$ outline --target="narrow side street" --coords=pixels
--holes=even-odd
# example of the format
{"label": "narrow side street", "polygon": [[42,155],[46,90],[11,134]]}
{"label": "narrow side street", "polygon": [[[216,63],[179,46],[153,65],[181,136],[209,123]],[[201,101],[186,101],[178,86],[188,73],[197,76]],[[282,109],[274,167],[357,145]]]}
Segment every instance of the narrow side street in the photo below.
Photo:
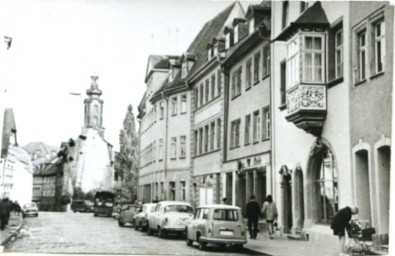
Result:
{"label": "narrow side street", "polygon": [[198,255],[232,253],[239,255],[262,255],[252,251],[245,249],[241,251],[237,251],[227,248],[210,247],[205,251],[200,251],[195,243],[192,248],[186,245],[184,238],[172,237],[165,239],[158,238],[157,236],[149,236],[145,232],[137,231],[132,227],[119,227],[117,222],[114,218],[96,217],[89,213],[76,213],[40,212],[39,218],[31,217],[25,219],[25,223],[26,229],[22,230],[18,238],[4,250],[7,252],[56,253],[65,253],[130,254],[170,254],[168,255],[181,254]]}

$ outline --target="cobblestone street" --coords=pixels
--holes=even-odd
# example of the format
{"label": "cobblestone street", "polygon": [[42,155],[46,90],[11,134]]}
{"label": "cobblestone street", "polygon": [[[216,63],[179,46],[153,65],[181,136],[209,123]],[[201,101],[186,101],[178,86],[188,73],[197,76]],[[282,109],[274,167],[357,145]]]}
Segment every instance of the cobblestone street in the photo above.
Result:
{"label": "cobblestone street", "polygon": [[183,238],[173,237],[162,239],[155,236],[149,236],[145,232],[137,231],[132,227],[119,227],[116,220],[112,218],[96,217],[88,213],[69,213],[41,212],[38,218],[34,217],[26,218],[25,223],[26,229],[22,229],[20,236],[6,248],[5,252],[75,253],[82,253],[141,254],[195,254],[193,255],[231,253],[242,255],[257,255],[257,253],[246,249],[239,251],[235,251],[229,248],[223,249],[216,247],[209,248],[205,251],[200,251],[197,247],[197,243],[192,247],[188,247]]}

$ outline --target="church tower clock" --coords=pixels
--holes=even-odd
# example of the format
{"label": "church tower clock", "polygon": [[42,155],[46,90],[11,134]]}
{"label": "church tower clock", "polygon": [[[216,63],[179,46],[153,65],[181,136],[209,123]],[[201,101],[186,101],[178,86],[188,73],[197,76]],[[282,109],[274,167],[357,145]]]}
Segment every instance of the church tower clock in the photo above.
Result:
{"label": "church tower clock", "polygon": [[101,137],[105,136],[104,135],[103,120],[103,105],[104,101],[100,98],[102,91],[98,87],[98,82],[97,84],[98,76],[96,75],[91,75],[91,86],[86,92],[88,98],[84,99],[85,111],[84,130],[91,128],[97,130]]}

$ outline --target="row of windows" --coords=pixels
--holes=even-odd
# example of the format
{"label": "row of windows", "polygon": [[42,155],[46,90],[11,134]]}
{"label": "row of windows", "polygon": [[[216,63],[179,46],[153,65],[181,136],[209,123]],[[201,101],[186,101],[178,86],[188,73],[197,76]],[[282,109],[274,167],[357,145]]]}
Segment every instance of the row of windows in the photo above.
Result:
{"label": "row of windows", "polygon": [[[262,72],[262,76],[263,78],[270,74],[270,61],[271,57],[270,50],[270,44],[262,49],[262,54],[260,50],[247,60],[245,64],[245,90],[250,89],[253,83],[256,84],[260,81],[260,72]],[[243,66],[239,66],[232,74],[231,79],[231,96],[232,98],[236,97],[241,94],[242,90],[242,76]],[[261,56],[263,54],[262,63],[261,61]],[[262,71],[260,70],[262,65]]]}
{"label": "row of windows", "polygon": [[221,87],[222,81],[221,70],[219,69],[216,73],[212,74],[210,78],[208,78],[203,82],[198,85],[194,88],[194,105],[195,109],[196,109],[208,103],[212,100],[219,96],[221,93]]}
{"label": "row of windows", "polygon": [[[168,185],[169,185],[169,200],[186,200],[186,182],[184,181],[179,181],[179,198],[176,198],[176,182],[174,181],[170,181]],[[152,193],[154,199],[163,200],[166,198],[165,193],[164,182],[158,182],[151,184],[152,189],[153,189]]]}
{"label": "row of windows", "polygon": [[217,119],[217,120],[211,122],[211,123],[199,128],[194,131],[195,152],[195,156],[210,152],[215,150],[220,149],[220,139],[221,119]]}
{"label": "row of windows", "polygon": [[[164,158],[164,139],[159,139],[158,148],[158,152],[156,146],[156,141],[154,141],[150,144],[144,149],[142,150],[141,157],[141,167],[143,167],[150,164],[155,162],[157,160],[162,161]],[[177,158],[177,154],[180,159],[182,159],[186,158],[186,136],[180,136],[179,139],[179,146],[177,143],[177,137],[171,137],[170,143],[170,159],[173,160]]]}
{"label": "row of windows", "polygon": [[[248,145],[252,142],[253,143],[258,143],[259,141],[269,139],[271,135],[270,122],[270,110],[269,106],[268,106],[260,110],[255,111],[251,114],[246,115],[244,121],[245,119],[244,126],[244,145]],[[231,122],[230,144],[230,148],[234,148],[240,146],[241,118],[238,119]]]}

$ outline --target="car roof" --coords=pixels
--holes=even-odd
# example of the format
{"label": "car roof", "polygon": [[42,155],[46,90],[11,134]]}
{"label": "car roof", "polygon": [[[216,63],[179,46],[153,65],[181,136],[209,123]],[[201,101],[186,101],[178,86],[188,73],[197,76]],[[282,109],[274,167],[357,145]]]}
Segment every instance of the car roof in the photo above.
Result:
{"label": "car roof", "polygon": [[158,204],[156,203],[147,203],[143,204],[143,206],[154,206]]}
{"label": "car roof", "polygon": [[187,202],[181,201],[162,201],[157,204],[168,205],[184,205],[191,206],[191,204]]}
{"label": "car roof", "polygon": [[238,210],[236,209],[241,209],[240,207],[236,206],[229,205],[217,204],[206,204],[208,205],[203,205],[196,207],[199,208],[212,208],[229,209],[233,209]]}

